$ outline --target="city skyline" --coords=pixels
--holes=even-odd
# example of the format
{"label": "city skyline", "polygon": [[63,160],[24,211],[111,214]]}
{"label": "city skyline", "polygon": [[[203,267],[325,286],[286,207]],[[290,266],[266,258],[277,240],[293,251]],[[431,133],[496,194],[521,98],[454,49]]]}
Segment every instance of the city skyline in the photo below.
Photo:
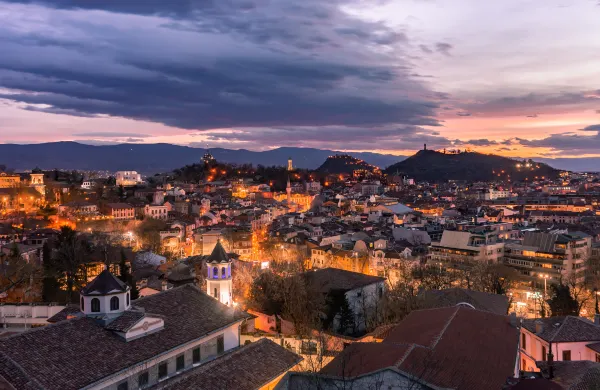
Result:
{"label": "city skyline", "polygon": [[432,149],[472,147],[482,152],[518,157],[567,157],[600,156],[595,150],[600,146],[600,60],[593,55],[600,49],[599,4],[593,0],[570,5],[560,1],[537,2],[507,1],[495,5],[473,1],[438,1],[366,2],[349,0],[271,3],[260,1],[201,2],[122,1],[112,4],[73,0],[0,0],[0,143],[31,143],[67,140],[96,144],[113,143],[165,143],[260,150],[283,146],[298,146],[407,155],[422,148],[424,142]]}

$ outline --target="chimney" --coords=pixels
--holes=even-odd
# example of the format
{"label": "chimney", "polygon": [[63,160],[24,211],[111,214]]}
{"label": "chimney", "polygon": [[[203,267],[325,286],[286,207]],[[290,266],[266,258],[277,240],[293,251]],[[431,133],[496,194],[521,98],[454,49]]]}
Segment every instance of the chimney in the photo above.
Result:
{"label": "chimney", "polygon": [[513,327],[517,327],[517,317],[515,312],[513,312],[509,314],[509,321],[511,326]]}
{"label": "chimney", "polygon": [[594,319],[594,321],[595,325],[599,325],[600,327],[600,314],[595,314]]}
{"label": "chimney", "polygon": [[548,377],[547,379],[552,380],[554,376],[553,367],[553,359],[552,348],[552,344],[550,341],[549,346],[549,348],[547,356]]}
{"label": "chimney", "polygon": [[535,332],[536,334],[540,334],[543,330],[543,323],[540,321],[536,321],[535,324]]}

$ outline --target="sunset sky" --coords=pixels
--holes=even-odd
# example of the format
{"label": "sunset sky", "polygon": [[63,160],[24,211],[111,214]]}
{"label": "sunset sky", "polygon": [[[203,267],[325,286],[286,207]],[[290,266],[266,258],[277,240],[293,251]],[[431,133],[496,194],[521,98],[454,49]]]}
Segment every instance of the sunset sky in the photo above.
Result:
{"label": "sunset sky", "polygon": [[344,150],[366,150],[406,155],[427,145],[432,149],[469,147],[482,152],[524,157],[559,157],[600,156],[600,0],[390,0],[0,0],[0,143],[32,143],[66,140],[97,144],[166,142],[187,145],[261,150],[281,146],[300,146]]}

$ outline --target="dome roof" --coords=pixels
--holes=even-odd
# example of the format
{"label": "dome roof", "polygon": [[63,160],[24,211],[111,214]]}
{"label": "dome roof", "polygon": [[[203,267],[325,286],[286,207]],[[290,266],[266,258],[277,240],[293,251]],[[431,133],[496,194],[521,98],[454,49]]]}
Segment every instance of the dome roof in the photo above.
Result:
{"label": "dome roof", "polygon": [[226,263],[230,262],[230,260],[221,243],[219,239],[212,252],[208,257],[206,261],[208,263]]}
{"label": "dome roof", "polygon": [[131,288],[107,270],[104,270],[93,280],[81,290],[81,295],[105,295],[115,293],[121,293],[125,292]]}

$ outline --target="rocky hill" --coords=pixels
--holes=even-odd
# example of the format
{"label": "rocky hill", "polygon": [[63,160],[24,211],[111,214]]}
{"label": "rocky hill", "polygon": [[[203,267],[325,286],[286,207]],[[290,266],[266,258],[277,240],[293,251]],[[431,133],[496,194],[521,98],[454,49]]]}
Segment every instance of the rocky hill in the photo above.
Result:
{"label": "rocky hill", "polygon": [[520,181],[525,180],[533,180],[537,177],[555,178],[560,171],[548,165],[530,160],[516,160],[495,155],[490,155],[472,152],[454,153],[445,153],[429,150],[421,150],[414,155],[402,161],[392,165],[384,171],[388,174],[402,174],[421,181],[430,181],[435,182],[451,180],[481,181],[502,180]]}
{"label": "rocky hill", "polygon": [[358,158],[345,154],[337,154],[328,157],[322,165],[317,170],[316,172],[332,174],[340,174],[344,173],[351,174],[356,170],[365,170],[371,172],[379,171],[379,167],[372,165]]}

